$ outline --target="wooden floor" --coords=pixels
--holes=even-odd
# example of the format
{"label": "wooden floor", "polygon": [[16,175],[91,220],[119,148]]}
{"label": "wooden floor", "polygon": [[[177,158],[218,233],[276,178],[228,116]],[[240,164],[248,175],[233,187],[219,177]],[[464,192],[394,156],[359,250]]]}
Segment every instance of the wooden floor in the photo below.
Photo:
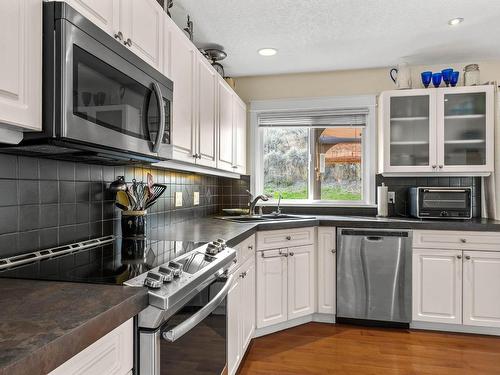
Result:
{"label": "wooden floor", "polygon": [[369,328],[345,325],[333,325],[317,323],[310,323],[274,334],[255,339],[240,369],[239,375],[284,375],[327,374],[372,375],[376,374],[433,375],[449,374],[458,375],[473,375],[500,374],[500,337],[421,331]]}

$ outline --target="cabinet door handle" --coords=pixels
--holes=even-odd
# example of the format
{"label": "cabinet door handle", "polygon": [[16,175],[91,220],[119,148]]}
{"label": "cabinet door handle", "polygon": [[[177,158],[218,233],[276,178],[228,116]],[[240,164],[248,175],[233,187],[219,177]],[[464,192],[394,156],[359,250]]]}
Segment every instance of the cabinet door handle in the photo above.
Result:
{"label": "cabinet door handle", "polygon": [[468,256],[465,256],[466,261],[467,260],[470,260],[471,258],[471,257],[467,255]]}
{"label": "cabinet door handle", "polygon": [[286,240],[291,240],[291,236],[286,236]]}
{"label": "cabinet door handle", "polygon": [[332,249],[331,252],[332,254],[336,254],[336,250],[334,249]]}
{"label": "cabinet door handle", "polygon": [[457,255],[457,259],[462,259],[462,256],[461,255]]}
{"label": "cabinet door handle", "polygon": [[253,249],[253,245],[248,245],[248,249],[251,250]]}
{"label": "cabinet door handle", "polygon": [[462,238],[460,239],[461,243],[465,243],[468,241],[464,238]]}
{"label": "cabinet door handle", "polygon": [[114,34],[115,39],[117,39],[121,41],[123,40],[123,35],[121,31],[118,31],[118,32]]}
{"label": "cabinet door handle", "polygon": [[239,168],[235,165],[233,165],[232,168],[234,169]]}
{"label": "cabinet door handle", "polygon": [[289,254],[290,256],[294,256],[294,252],[290,252]]}
{"label": "cabinet door handle", "polygon": [[432,165],[432,168],[435,169],[437,168],[437,165]]}
{"label": "cabinet door handle", "polygon": [[439,169],[442,169],[443,167],[443,165],[439,165]]}
{"label": "cabinet door handle", "polygon": [[128,39],[122,43],[124,43],[124,45],[131,47],[132,45],[133,44],[131,39],[130,38],[126,38]]}

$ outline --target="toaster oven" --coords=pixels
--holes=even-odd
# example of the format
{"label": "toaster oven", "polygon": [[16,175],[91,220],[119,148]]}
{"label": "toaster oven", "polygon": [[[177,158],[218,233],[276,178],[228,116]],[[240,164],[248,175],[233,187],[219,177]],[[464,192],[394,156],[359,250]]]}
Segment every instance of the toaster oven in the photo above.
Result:
{"label": "toaster oven", "polygon": [[434,218],[461,219],[468,219],[472,218],[472,189],[469,187],[462,187],[458,188],[452,187],[412,187],[409,192],[410,204],[410,212],[411,216],[419,218],[426,218],[430,219]]}

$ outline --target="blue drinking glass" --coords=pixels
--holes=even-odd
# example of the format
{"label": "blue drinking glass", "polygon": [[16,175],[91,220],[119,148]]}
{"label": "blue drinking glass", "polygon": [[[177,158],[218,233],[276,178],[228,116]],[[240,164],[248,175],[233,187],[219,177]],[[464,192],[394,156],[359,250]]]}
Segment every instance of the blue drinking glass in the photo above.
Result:
{"label": "blue drinking glass", "polygon": [[459,77],[460,72],[458,71],[454,71],[451,73],[450,82],[451,86],[454,87],[457,85]]}
{"label": "blue drinking glass", "polygon": [[438,88],[440,86],[442,78],[442,73],[433,73],[432,76],[432,82],[435,88]]}
{"label": "blue drinking glass", "polygon": [[428,88],[432,78],[432,72],[430,71],[425,71],[421,73],[421,77],[422,83],[425,88]]}
{"label": "blue drinking glass", "polygon": [[448,88],[450,82],[452,71],[453,73],[453,69],[451,68],[446,68],[448,69],[444,69],[440,72],[442,73],[442,78]]}

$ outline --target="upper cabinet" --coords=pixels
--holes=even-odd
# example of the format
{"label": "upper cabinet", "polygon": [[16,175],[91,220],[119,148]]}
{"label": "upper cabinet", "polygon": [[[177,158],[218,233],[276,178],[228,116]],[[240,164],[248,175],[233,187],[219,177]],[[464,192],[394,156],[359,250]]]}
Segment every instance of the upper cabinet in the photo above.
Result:
{"label": "upper cabinet", "polygon": [[487,175],[493,171],[494,86],[483,86],[451,88],[406,90],[383,92],[380,97],[379,128],[380,149],[379,172],[387,175],[450,174]]}
{"label": "upper cabinet", "polygon": [[0,60],[0,142],[7,143],[19,143],[22,138],[22,131],[34,131],[41,130],[42,78],[42,2],[38,0],[1,0],[0,5],[0,48],[3,56]]}
{"label": "upper cabinet", "polygon": [[66,0],[67,3],[93,23],[108,33],[112,35],[118,34],[119,30],[119,0]]}

